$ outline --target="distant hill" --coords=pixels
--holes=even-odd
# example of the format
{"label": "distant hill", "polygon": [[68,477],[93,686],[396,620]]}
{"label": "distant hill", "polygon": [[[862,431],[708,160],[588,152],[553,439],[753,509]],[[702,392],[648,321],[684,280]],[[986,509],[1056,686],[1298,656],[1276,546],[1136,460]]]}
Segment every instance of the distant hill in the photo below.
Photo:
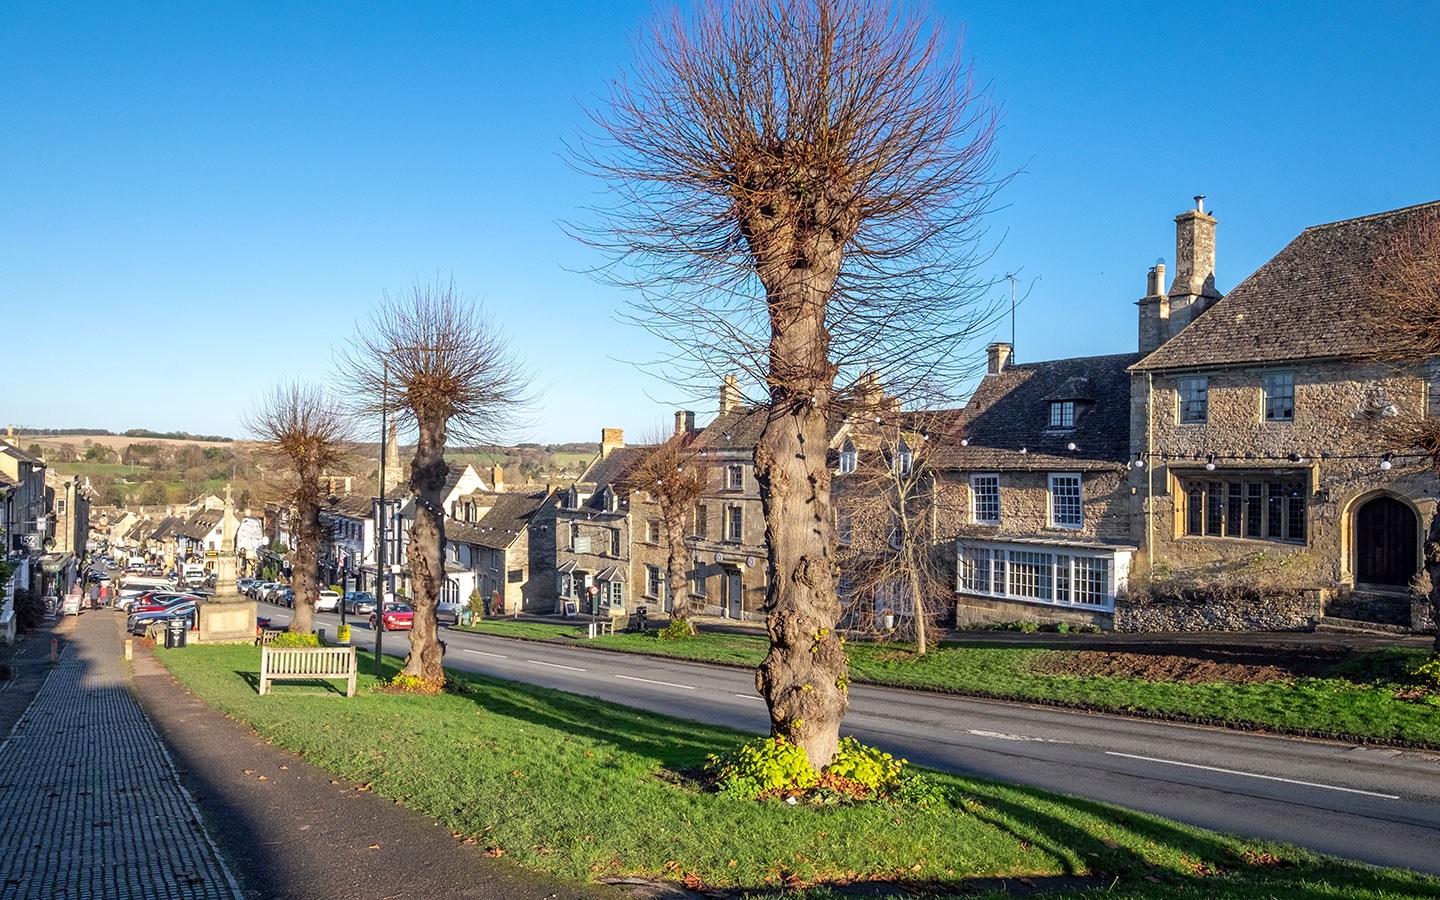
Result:
{"label": "distant hill", "polygon": [[107,429],[79,428],[54,429],[48,428],[22,428],[13,429],[16,436],[46,437],[91,436],[125,437],[144,439],[157,439],[215,443],[232,442],[232,438],[224,436],[195,434],[181,431],[161,432],[141,428],[127,430],[119,434]]}

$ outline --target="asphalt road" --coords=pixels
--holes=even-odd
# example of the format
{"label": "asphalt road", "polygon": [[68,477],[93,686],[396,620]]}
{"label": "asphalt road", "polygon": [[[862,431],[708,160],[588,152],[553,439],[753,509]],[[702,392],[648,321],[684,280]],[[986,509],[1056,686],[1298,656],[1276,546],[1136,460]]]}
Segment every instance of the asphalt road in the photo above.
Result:
{"label": "asphalt road", "polygon": [[[1055,709],[854,685],[843,732],[931,768],[1047,789],[1119,805],[1208,828],[1288,842],[1364,862],[1440,874],[1440,754],[1279,737]],[[768,728],[765,705],[756,692],[753,674],[742,670],[535,642],[525,642],[442,629],[450,667],[592,696],[659,713],[764,733]],[[387,655],[408,653],[407,632],[387,632],[382,643]],[[363,624],[352,629],[352,643],[372,649],[374,634]],[[277,625],[290,621],[289,609],[260,604]],[[316,622],[333,636],[340,617],[321,613]]]}

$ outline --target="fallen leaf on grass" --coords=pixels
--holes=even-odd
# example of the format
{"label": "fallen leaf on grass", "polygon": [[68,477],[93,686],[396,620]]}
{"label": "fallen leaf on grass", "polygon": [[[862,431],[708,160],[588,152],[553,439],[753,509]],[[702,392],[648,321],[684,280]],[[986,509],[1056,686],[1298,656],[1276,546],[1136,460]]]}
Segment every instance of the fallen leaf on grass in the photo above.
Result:
{"label": "fallen leaf on grass", "polygon": [[485,851],[485,855],[493,858],[497,858],[505,854],[505,850],[497,847],[491,847]]}
{"label": "fallen leaf on grass", "polygon": [[1106,846],[1111,849],[1118,849],[1120,845],[1115,841],[1110,839],[1106,839],[1101,842]]}
{"label": "fallen leaf on grass", "polygon": [[247,775],[254,774],[254,770],[250,769],[246,769],[242,772]]}
{"label": "fallen leaf on grass", "polygon": [[380,850],[380,845],[376,844],[371,844],[373,845],[369,845],[368,849],[376,850]]}

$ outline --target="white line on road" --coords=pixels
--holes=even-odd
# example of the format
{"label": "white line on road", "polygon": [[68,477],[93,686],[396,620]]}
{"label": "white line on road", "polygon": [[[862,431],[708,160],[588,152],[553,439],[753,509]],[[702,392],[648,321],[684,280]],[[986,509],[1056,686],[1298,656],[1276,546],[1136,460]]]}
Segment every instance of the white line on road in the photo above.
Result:
{"label": "white line on road", "polygon": [[462,652],[500,658],[510,658],[503,654],[494,653],[466,648],[457,648]]}
{"label": "white line on road", "polygon": [[757,695],[749,694],[743,694],[737,693],[733,696],[748,699],[764,701],[764,698]]}
{"label": "white line on road", "polygon": [[1178,761],[1155,758],[1112,751],[1104,751],[1108,755],[1222,773],[1267,780],[1376,797],[1384,799],[1399,800],[1400,796],[1310,782],[1281,777],[1240,771]]}
{"label": "white line on road", "polygon": [[1013,734],[970,729],[968,733],[975,736],[1012,741],[1029,742],[1039,742],[1063,744],[1074,743],[1069,741],[1050,739]]}
{"label": "white line on road", "polygon": [[586,669],[547,662],[534,660],[525,660],[528,662],[539,665],[581,672],[587,671]]}
{"label": "white line on road", "polygon": [[630,680],[690,690],[695,690],[693,686],[679,684],[636,677],[616,674],[615,677],[622,679]]}

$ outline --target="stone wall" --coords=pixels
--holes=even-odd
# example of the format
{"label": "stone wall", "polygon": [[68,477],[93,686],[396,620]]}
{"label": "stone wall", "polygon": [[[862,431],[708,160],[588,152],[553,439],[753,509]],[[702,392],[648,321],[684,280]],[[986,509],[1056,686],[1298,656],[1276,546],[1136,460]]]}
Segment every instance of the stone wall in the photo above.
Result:
{"label": "stone wall", "polygon": [[1411,596],[1411,616],[1410,627],[1415,633],[1430,634],[1435,633],[1435,623],[1432,617],[1430,604],[1428,596],[1416,593]]}
{"label": "stone wall", "polygon": [[1109,613],[1061,607],[1052,605],[986,597],[974,597],[959,595],[955,605],[956,628],[962,630],[979,626],[1019,621],[1043,624],[1067,622],[1073,625],[1094,625],[1105,630],[1112,629],[1112,617]]}
{"label": "stone wall", "polygon": [[[1418,519],[1415,559],[1418,568],[1424,527],[1436,504],[1436,478],[1424,467],[1411,460],[1395,460],[1391,470],[1379,467],[1386,445],[1380,433],[1386,420],[1426,415],[1425,384],[1417,375],[1361,363],[1328,362],[1284,367],[1295,374],[1295,401],[1293,422],[1266,422],[1260,370],[1254,366],[1208,372],[1207,422],[1179,424],[1176,380],[1170,376],[1154,375],[1152,399],[1145,374],[1133,376],[1131,425],[1132,447],[1152,454],[1146,467],[1129,471],[1134,492],[1132,527],[1135,542],[1152,553],[1155,564],[1179,574],[1207,575],[1219,567],[1242,563],[1263,551],[1270,558],[1301,554],[1317,585],[1355,585],[1354,514],[1368,499],[1388,493],[1415,509]],[[1184,490],[1187,483],[1210,479],[1303,482],[1306,505],[1306,533],[1303,541],[1186,535]],[[1214,471],[1205,469],[1208,455],[1216,455]],[[1140,557],[1136,569],[1146,571],[1149,562]],[[1362,459],[1341,458],[1367,453],[1375,455]]]}
{"label": "stone wall", "polygon": [[1318,592],[1306,591],[1283,597],[1272,596],[1250,600],[1212,600],[1205,602],[1192,602],[1173,600],[1137,602],[1117,597],[1114,608],[1114,630],[1118,632],[1291,631],[1310,631],[1323,613],[1323,602]]}
{"label": "stone wall", "polygon": [[[1039,537],[1051,536],[1058,540],[1089,538],[1125,542],[1131,540],[1130,504],[1127,477],[1117,464],[1113,470],[1082,471],[1081,486],[1084,520],[1081,528],[1059,528],[1050,526],[1049,475],[1052,470],[950,471],[943,473],[944,491],[955,498],[951,505],[957,513],[955,533],[981,539],[1019,535]],[[974,474],[997,474],[999,480],[1001,516],[999,525],[973,523],[970,477]]]}

